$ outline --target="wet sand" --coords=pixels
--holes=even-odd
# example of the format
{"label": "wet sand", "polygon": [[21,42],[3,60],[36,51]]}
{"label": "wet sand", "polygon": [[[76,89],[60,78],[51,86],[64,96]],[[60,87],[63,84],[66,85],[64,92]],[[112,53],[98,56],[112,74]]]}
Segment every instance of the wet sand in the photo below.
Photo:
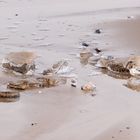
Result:
{"label": "wet sand", "polygon": [[[0,103],[0,139],[5,140],[11,140],[15,139],[26,140],[84,140],[109,140],[113,139],[118,140],[140,140],[140,132],[139,118],[140,114],[139,104],[140,97],[139,92],[133,91],[122,85],[127,81],[124,80],[116,79],[103,74],[96,76],[89,76],[93,70],[92,65],[82,65],[76,55],[80,53],[81,42],[87,42],[90,44],[90,48],[97,48],[102,49],[105,55],[122,56],[139,55],[140,51],[139,44],[140,46],[139,38],[140,32],[139,28],[140,20],[139,16],[140,8],[126,8],[107,10],[100,10],[103,9],[123,7],[127,4],[123,1],[117,4],[111,3],[103,7],[100,7],[100,3],[95,4],[96,8],[92,8],[91,3],[82,3],[80,8],[78,9],[71,4],[69,8],[65,1],[63,6],[59,5],[54,11],[52,10],[45,11],[45,6],[39,5],[40,8],[36,8],[40,1],[36,1],[32,11],[27,16],[27,14],[31,9],[32,1],[23,2],[14,0],[13,2],[0,2],[2,8],[0,11],[6,11],[9,5],[11,10],[1,17],[0,49],[1,51],[0,61],[8,53],[12,51],[33,51],[39,56],[36,61],[37,67],[36,73],[40,73],[45,69],[49,67],[55,62],[64,58],[70,59],[70,65],[75,68],[75,72],[78,76],[78,84],[77,88],[73,88],[68,84],[52,88],[40,90],[27,91],[22,93],[19,101],[12,103]],[[96,96],[92,96],[89,94],[84,94],[80,89],[81,85],[91,80],[96,85],[97,89],[95,92]],[[1,68],[0,76],[1,76],[0,84],[5,84],[7,80],[13,80],[15,77],[3,73]],[[133,4],[129,1],[126,7],[134,6],[138,6],[139,2],[137,1],[133,2]],[[104,31],[100,34],[95,34],[94,32],[96,28],[100,28]],[[27,10],[23,9],[28,5]],[[19,8],[15,9],[15,4]],[[132,18],[128,18],[128,16],[133,16]],[[77,1],[75,5],[79,5]]]}

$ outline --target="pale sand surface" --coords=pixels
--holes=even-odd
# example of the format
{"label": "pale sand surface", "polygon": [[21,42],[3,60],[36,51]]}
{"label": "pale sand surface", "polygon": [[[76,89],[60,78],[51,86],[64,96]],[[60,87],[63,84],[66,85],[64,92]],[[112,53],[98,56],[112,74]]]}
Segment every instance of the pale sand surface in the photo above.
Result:
{"label": "pale sand surface", "polygon": [[[102,9],[126,7],[138,7],[140,3],[138,0],[133,1],[125,0],[113,2],[113,0],[109,0],[103,4],[101,0],[95,1],[90,0],[84,1],[68,1],[61,0],[60,2],[52,1],[32,1],[12,0],[10,1],[0,1],[0,13],[1,17],[0,22],[1,26],[0,39],[0,49],[1,53],[0,58],[1,59],[8,53],[12,51],[32,51],[36,53],[40,56],[36,61],[37,65],[37,72],[41,72],[55,62],[63,58],[67,58],[73,60],[69,63],[76,69],[75,71],[79,79],[77,88],[72,88],[69,84],[49,89],[43,89],[41,94],[37,92],[40,90],[23,92],[19,101],[14,103],[0,103],[0,139],[3,140],[109,140],[113,139],[118,140],[140,140],[140,133],[139,135],[140,128],[139,120],[140,114],[140,96],[138,92],[128,89],[123,85],[126,81],[122,80],[118,80],[105,75],[93,76],[88,76],[93,70],[92,66],[88,65],[81,65],[79,59],[74,55],[80,52],[78,48],[83,41],[88,42],[92,48],[97,47],[103,49],[105,55],[124,56],[128,56],[132,54],[140,55],[140,44],[139,40],[140,32],[140,20],[139,18],[140,8],[131,8],[108,10],[102,10]],[[89,94],[86,95],[81,92],[80,86],[88,81],[92,81],[97,87],[96,93],[97,95],[93,97]],[[16,79],[0,71],[0,83],[4,83],[8,80]],[[99,35],[94,34],[94,30],[99,27],[103,29],[103,33]],[[129,19],[126,17],[131,15],[135,18]],[[91,12],[97,10],[97,12]],[[20,14],[17,16],[14,14]]]}

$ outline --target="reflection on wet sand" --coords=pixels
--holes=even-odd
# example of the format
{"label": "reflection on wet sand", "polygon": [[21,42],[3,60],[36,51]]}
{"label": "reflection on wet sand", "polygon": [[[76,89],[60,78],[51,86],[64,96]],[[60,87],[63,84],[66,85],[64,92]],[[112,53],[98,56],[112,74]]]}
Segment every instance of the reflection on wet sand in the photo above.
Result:
{"label": "reflection on wet sand", "polygon": [[20,100],[20,97],[12,98],[1,98],[0,96],[0,102],[7,103],[16,102]]}
{"label": "reflection on wet sand", "polygon": [[2,88],[4,89],[0,89],[1,90],[0,93],[0,102],[15,102],[19,100],[20,98],[20,92],[18,91],[13,90],[9,90],[5,88],[6,89]]}
{"label": "reflection on wet sand", "polygon": [[123,85],[125,86],[135,91],[136,91],[140,92],[140,79],[138,79],[133,77],[129,79],[126,84]]}

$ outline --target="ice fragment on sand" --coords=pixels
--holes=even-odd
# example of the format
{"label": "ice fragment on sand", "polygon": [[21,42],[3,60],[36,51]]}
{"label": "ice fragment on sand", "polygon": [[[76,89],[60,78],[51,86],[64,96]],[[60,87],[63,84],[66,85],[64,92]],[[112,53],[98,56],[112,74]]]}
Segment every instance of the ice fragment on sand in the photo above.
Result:
{"label": "ice fragment on sand", "polygon": [[10,71],[11,71],[22,74],[32,74],[32,73],[35,69],[35,65],[34,61],[37,56],[32,52],[12,52],[8,54],[7,55],[3,60],[2,62],[2,66],[5,70]]}
{"label": "ice fragment on sand", "polygon": [[71,81],[71,85],[72,87],[76,87],[77,85],[77,80],[76,79],[72,79]]}
{"label": "ice fragment on sand", "polygon": [[81,87],[81,91],[82,90],[86,92],[91,92],[95,91],[96,87],[93,83],[89,82],[85,84]]}
{"label": "ice fragment on sand", "polygon": [[95,33],[99,34],[103,31],[101,29],[97,29],[96,28]]}

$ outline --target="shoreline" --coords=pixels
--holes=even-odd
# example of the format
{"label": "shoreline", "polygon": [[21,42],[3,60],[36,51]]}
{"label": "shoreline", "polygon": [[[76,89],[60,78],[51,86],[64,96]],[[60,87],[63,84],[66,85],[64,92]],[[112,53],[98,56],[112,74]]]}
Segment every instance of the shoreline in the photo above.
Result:
{"label": "shoreline", "polygon": [[[71,59],[70,65],[76,69],[75,73],[77,74],[79,79],[77,88],[72,88],[68,83],[64,86],[60,86],[53,88],[40,90],[43,92],[39,94],[39,90],[29,91],[22,93],[19,101],[14,103],[0,103],[0,117],[1,115],[0,124],[1,124],[0,129],[1,130],[0,139],[5,140],[11,140],[15,139],[26,140],[57,140],[99,140],[106,139],[110,140],[112,139],[121,140],[128,139],[139,140],[140,136],[139,132],[140,128],[138,119],[140,114],[139,105],[140,96],[138,92],[130,90],[124,86],[125,80],[118,80],[103,74],[95,76],[87,76],[93,71],[93,67],[90,65],[82,65],[76,56],[80,51],[81,42],[85,41],[89,43],[91,49],[96,47],[103,50],[104,55],[108,55],[119,56],[135,54],[139,55],[140,50],[139,47],[139,41],[136,37],[140,35],[140,31],[136,29],[140,26],[139,12],[140,8],[132,10],[128,9],[117,12],[115,10],[115,14],[107,13],[103,10],[100,16],[100,13],[93,14],[87,12],[84,16],[80,14],[73,14],[77,16],[66,16],[64,15],[59,18],[55,17],[51,18],[47,18],[44,15],[40,17],[39,15],[31,18],[22,16],[17,18],[13,17],[10,20],[6,19],[4,21],[5,25],[1,24],[3,29],[1,35],[7,34],[8,38],[5,40],[1,40],[1,54],[0,59],[2,59],[5,54],[11,51],[19,51],[30,50],[38,53],[39,57],[36,63],[38,67],[37,72],[41,72],[41,71],[60,59],[66,58]],[[88,94],[83,94],[79,87],[88,81],[92,81],[96,85],[97,89],[95,92],[96,96],[94,97]],[[94,34],[95,29],[102,28],[103,32],[99,35]],[[1,78],[11,78],[1,72]],[[8,28],[6,27],[13,27],[14,23],[18,23],[14,29]],[[132,39],[129,35],[131,34],[131,30],[135,33]],[[126,18],[129,16],[135,16],[131,19]],[[125,44],[128,40],[133,43]],[[132,45],[135,41],[135,50]],[[109,17],[103,15],[112,15]],[[122,133],[118,133],[121,129]],[[124,40],[121,40],[123,35]],[[38,46],[42,45],[41,48]]]}

